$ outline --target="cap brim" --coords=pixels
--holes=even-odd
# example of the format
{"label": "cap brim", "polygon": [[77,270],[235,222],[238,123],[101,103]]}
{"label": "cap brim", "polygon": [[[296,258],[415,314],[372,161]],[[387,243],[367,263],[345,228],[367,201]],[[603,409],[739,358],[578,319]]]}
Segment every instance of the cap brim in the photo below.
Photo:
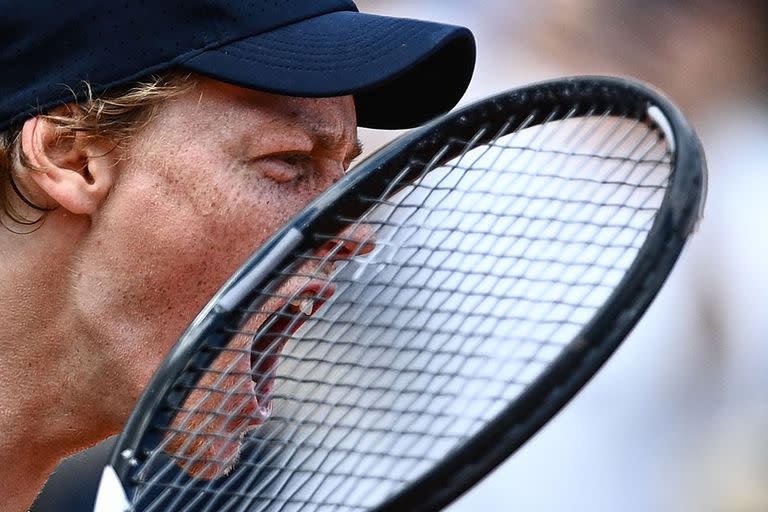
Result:
{"label": "cap brim", "polygon": [[407,128],[419,125],[454,107],[462,97],[471,79],[475,62],[475,40],[467,28],[422,21],[344,11],[327,14],[282,27],[272,31],[236,41],[200,54],[182,64],[185,68],[220,80],[263,91],[303,97],[327,97],[351,94],[355,95],[359,126],[374,128]]}

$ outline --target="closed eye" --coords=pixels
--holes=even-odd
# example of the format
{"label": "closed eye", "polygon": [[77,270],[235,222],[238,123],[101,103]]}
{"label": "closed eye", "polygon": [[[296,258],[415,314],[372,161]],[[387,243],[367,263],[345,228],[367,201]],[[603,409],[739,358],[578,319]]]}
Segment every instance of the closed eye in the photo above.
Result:
{"label": "closed eye", "polygon": [[311,162],[312,158],[309,154],[302,152],[288,152],[275,155],[279,158],[283,160],[287,163],[294,165],[305,165],[310,162]]}
{"label": "closed eye", "polygon": [[310,154],[299,152],[286,152],[282,153],[273,154],[259,158],[257,162],[261,170],[265,176],[278,183],[288,183],[303,178],[311,173],[312,159]]}

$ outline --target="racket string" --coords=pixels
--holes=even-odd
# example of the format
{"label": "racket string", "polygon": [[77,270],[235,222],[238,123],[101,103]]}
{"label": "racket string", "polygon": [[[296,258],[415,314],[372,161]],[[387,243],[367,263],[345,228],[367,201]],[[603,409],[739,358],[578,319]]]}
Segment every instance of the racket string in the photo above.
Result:
{"label": "racket string", "polygon": [[[446,165],[437,158],[410,161],[388,187],[394,196],[363,198],[372,207],[363,217],[338,219],[373,231],[380,250],[339,259],[332,274],[317,272],[333,258],[310,251],[279,273],[252,307],[243,310],[244,317],[266,317],[261,324],[225,329],[237,343],[209,349],[217,355],[212,365],[190,366],[189,375],[209,375],[205,383],[179,384],[176,390],[198,396],[195,401],[168,408],[172,414],[205,421],[179,421],[159,428],[162,439],[138,478],[141,499],[158,494],[150,508],[179,507],[183,510],[281,510],[308,509],[365,510],[415,478],[480,429],[554,361],[616,287],[644,241],[667,188],[673,157],[658,133],[638,121],[619,119],[608,110],[579,118],[576,105],[567,114],[549,113],[550,122],[528,128],[541,113],[532,114],[519,123],[509,120],[489,143],[478,142],[494,129],[485,126],[467,140],[450,139],[443,154],[465,148]],[[241,384],[268,378],[258,370],[283,342],[271,397],[274,412],[268,421],[248,434],[227,431],[226,424],[236,413],[224,406],[252,396]],[[295,280],[318,281],[336,290],[323,307],[309,315],[269,305],[300,301],[294,287],[280,287]],[[224,468],[227,479],[205,478],[192,484],[182,468]],[[356,245],[361,240],[336,233],[318,233],[316,241]],[[239,462],[227,456],[221,442],[241,445]],[[257,351],[256,344],[268,334],[277,340]],[[180,451],[168,452],[174,438],[183,440]],[[402,183],[415,169],[422,169],[414,183]],[[250,369],[240,369],[246,359]]]}

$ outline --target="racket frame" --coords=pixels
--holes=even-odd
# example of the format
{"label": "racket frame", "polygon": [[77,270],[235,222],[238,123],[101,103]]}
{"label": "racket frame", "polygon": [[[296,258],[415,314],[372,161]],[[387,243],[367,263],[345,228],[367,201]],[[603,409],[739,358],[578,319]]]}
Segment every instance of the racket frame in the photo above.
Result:
{"label": "racket frame", "polygon": [[[356,218],[371,206],[368,202],[348,200],[352,191],[356,197],[380,194],[394,174],[387,170],[412,168],[407,173],[417,177],[430,162],[418,159],[422,155],[432,155],[446,146],[446,131],[456,144],[450,144],[441,161],[446,161],[466,151],[462,143],[473,138],[484,121],[498,115],[522,114],[506,128],[510,134],[525,121],[528,126],[556,119],[551,112],[578,117],[589,110],[624,105],[625,110],[612,113],[656,123],[676,148],[671,180],[645,243],[612,295],[557,359],[496,418],[420,478],[412,482],[374,511],[379,512],[439,510],[461,495],[534,435],[591,379],[640,319],[661,288],[687,239],[701,218],[706,192],[706,165],[699,140],[678,109],[654,89],[627,78],[587,76],[541,82],[498,95],[454,111],[402,136],[362,162],[348,175],[325,192],[254,253],[210,301],[180,337],[147,386],[118,439],[109,461],[130,499],[134,489],[130,482],[146,446],[157,446],[163,433],[150,433],[158,422],[168,424],[173,420],[167,402],[179,403],[182,388],[195,382],[193,376],[185,371],[190,367],[204,367],[216,358],[216,350],[200,350],[202,345],[221,347],[230,342],[222,327],[236,325],[243,320],[237,310],[258,297],[259,285],[274,277],[274,271],[314,244],[312,232],[338,232],[343,226],[330,218]],[[575,109],[557,111],[563,104],[575,105]],[[489,132],[478,144],[497,134]],[[659,122],[659,113],[668,125]],[[334,216],[325,215],[333,207]]]}

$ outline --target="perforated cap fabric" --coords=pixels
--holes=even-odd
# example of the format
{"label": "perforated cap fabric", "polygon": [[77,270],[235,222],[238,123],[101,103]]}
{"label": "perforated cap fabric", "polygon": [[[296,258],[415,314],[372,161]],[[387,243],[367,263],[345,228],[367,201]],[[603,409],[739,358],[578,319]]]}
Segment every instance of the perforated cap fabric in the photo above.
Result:
{"label": "perforated cap fabric", "polygon": [[181,2],[166,0],[84,0],[62,3],[51,0],[0,0],[0,130],[52,107],[84,97],[86,81],[96,94],[151,74],[175,68],[186,69],[242,86],[292,96],[321,97],[355,94],[360,126],[378,128],[408,128],[450,109],[459,101],[470,81],[475,61],[475,42],[467,28],[429,22],[362,14],[351,0],[188,0]]}

